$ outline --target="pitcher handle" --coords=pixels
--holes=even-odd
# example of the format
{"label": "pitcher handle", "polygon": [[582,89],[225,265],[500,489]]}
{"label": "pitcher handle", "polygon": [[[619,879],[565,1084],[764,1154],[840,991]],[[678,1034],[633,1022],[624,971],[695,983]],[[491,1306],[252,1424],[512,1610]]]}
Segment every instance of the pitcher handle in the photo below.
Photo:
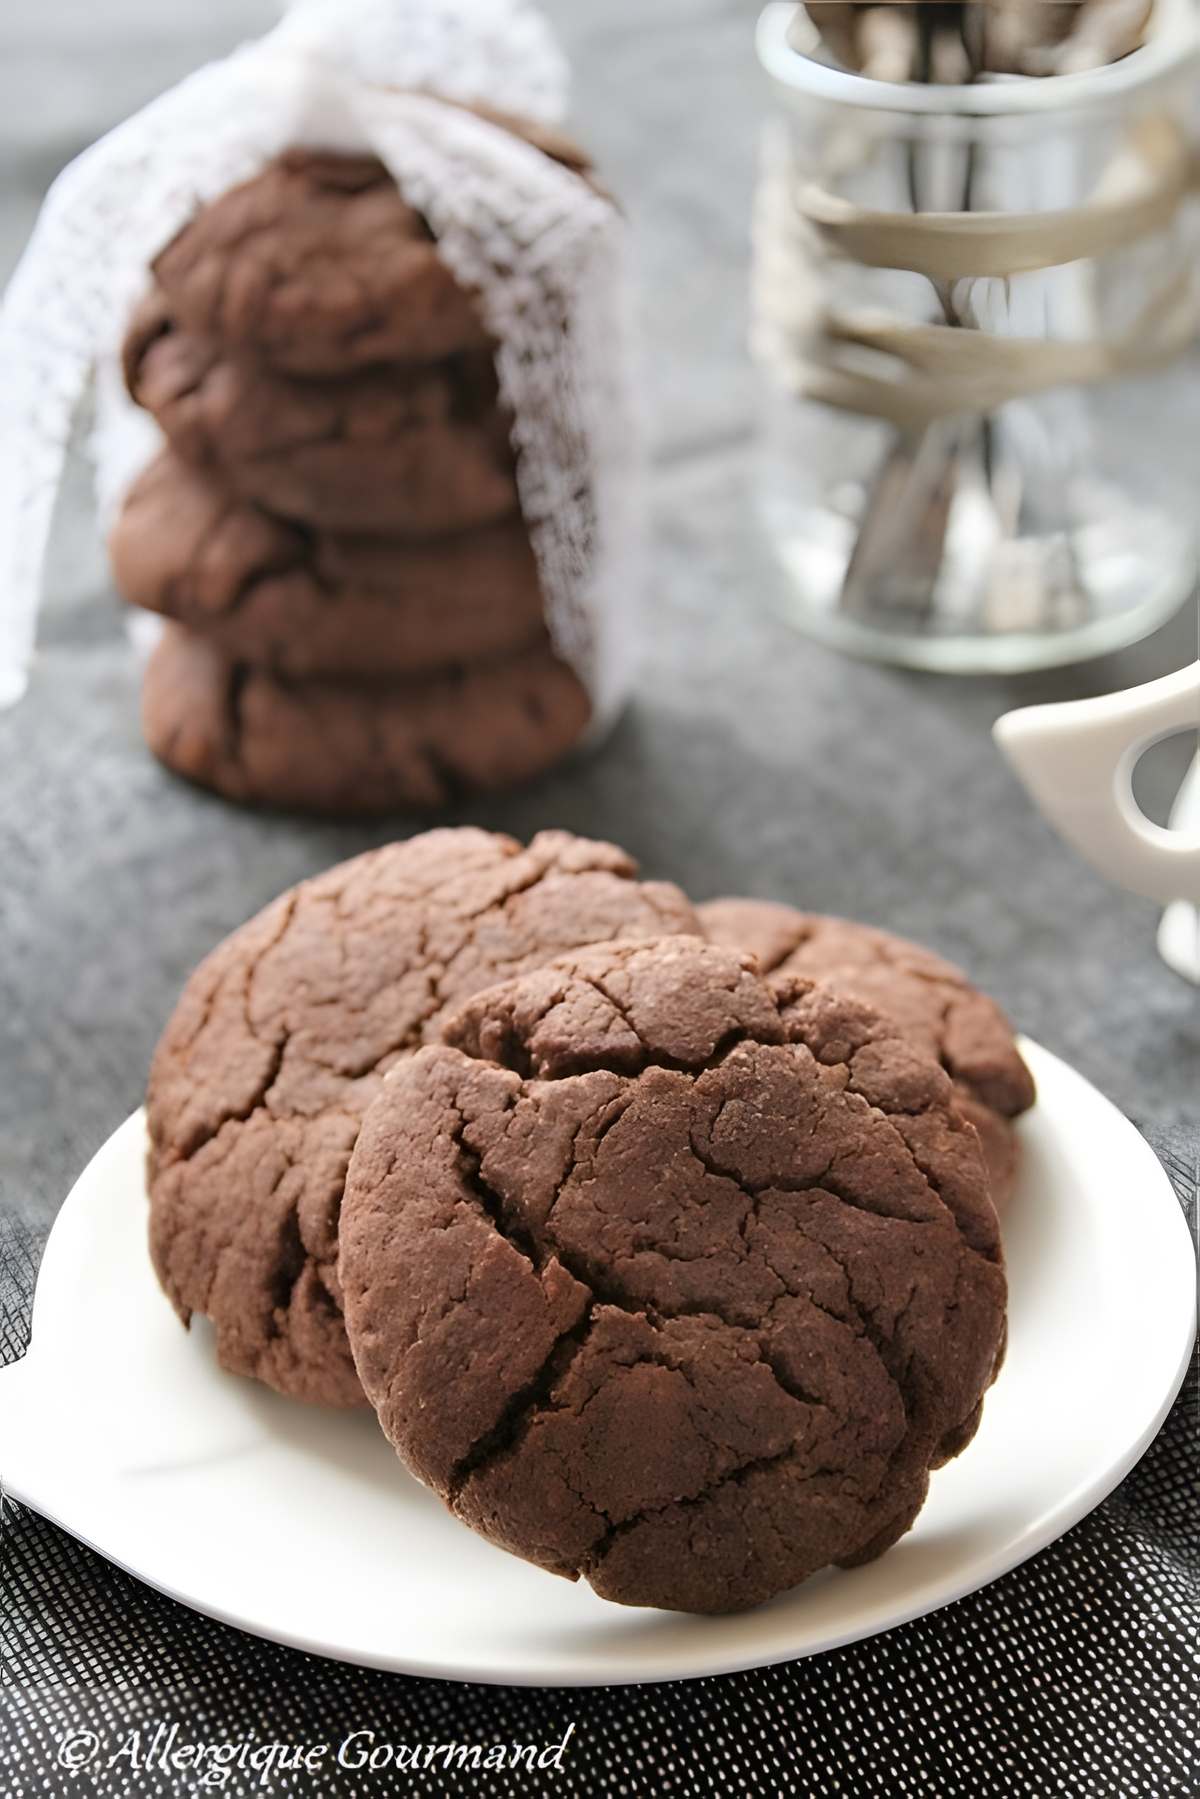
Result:
{"label": "pitcher handle", "polygon": [[993,727],[993,736],[1038,807],[1072,844],[1117,884],[1164,906],[1180,899],[1200,907],[1200,828],[1173,830],[1154,825],[1139,809],[1132,792],[1132,774],[1138,759],[1151,744],[1178,731],[1200,726],[1200,665],[1200,661],[1144,686],[1089,699],[1021,708],[1003,715]]}

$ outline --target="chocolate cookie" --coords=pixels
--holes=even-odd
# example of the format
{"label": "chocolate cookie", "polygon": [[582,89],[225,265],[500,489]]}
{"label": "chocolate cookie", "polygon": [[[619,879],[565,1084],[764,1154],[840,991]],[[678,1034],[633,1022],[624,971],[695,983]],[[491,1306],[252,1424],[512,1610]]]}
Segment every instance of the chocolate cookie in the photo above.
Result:
{"label": "chocolate cookie", "polygon": [[1015,1044],[1010,1024],[996,1003],[973,987],[956,966],[901,937],[844,919],[804,913],[775,902],[722,898],[697,907],[708,941],[753,952],[763,972],[795,972],[826,981],[894,1018],[920,1047],[939,1061],[952,1077],[961,1109],[979,1131],[998,1208],[1009,1200],[1018,1172],[1019,1147],[1009,1121],[1035,1103],[1035,1086]]}
{"label": "chocolate cookie", "polygon": [[174,617],[230,656],[287,678],[346,677],[370,679],[422,673],[451,664],[489,660],[544,640],[544,621],[537,569],[523,521],[515,518],[494,526],[430,540],[302,532],[236,496],[225,483],[167,451],[132,486],[110,535],[109,551],[118,588],[131,603]]}
{"label": "chocolate cookie", "polygon": [[1003,1347],[1005,1287],[997,1223],[976,1136],[957,1112],[946,1073],[872,1009],[795,975],[764,983],[750,958],[679,936],[649,944],[598,945],[478,995],[443,1026],[444,1039],[394,1068],[367,1113],[350,1164],[341,1216],[339,1263],[347,1327],[364,1387],[405,1463],[464,1520],[497,1544],[622,1602],[717,1613],[757,1604],[828,1564],[869,1560],[910,1526],[925,1497],[929,1472],[969,1442]]}
{"label": "chocolate cookie", "polygon": [[344,1174],[364,1110],[381,1089],[385,1069],[439,1032],[442,1019],[476,991],[584,942],[699,930],[683,893],[666,883],[636,881],[636,865],[619,849],[557,831],[541,832],[526,850],[510,838],[464,828],[434,831],[363,855],[291,890],[218,946],[190,978],[157,1048],[148,1086],[150,1241],[158,1277],[185,1322],[194,1310],[215,1320],[219,1360],[233,1372],[255,1376],[298,1398],[343,1406],[363,1403],[343,1328],[336,1268],[338,1215]]}
{"label": "chocolate cookie", "polygon": [[413,679],[370,684],[323,680],[289,681],[229,659],[211,642],[169,622],[144,672],[141,719],[148,746],[168,768],[233,800],[349,816],[436,809],[461,796],[491,792],[535,777],[558,759],[582,735],[591,711],[586,691],[573,671],[554,654],[545,631],[528,647],[506,656]]}
{"label": "chocolate cookie", "polygon": [[424,537],[499,521],[519,511],[510,441],[511,417],[498,405],[495,367],[488,349],[428,363],[383,364],[335,377],[300,377],[276,372],[258,357],[224,354],[173,323],[161,293],[146,302],[162,321],[153,335],[135,320],[124,353],[131,397],[152,413],[180,457],[199,468],[219,470],[239,494],[282,517],[321,529],[402,533]]}
{"label": "chocolate cookie", "polygon": [[375,159],[289,150],[254,178],[204,208],[151,265],[175,320],[197,336],[225,349],[251,349],[278,369],[304,375],[335,375],[394,360],[428,360],[491,346],[474,305],[439,258],[427,224],[403,199],[386,169]]}

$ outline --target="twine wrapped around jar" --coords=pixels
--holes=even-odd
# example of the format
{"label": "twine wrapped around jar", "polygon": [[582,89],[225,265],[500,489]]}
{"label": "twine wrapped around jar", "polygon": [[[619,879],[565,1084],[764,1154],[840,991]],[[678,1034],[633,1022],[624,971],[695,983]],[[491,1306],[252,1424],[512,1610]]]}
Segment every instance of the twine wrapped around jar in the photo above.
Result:
{"label": "twine wrapped around jar", "polygon": [[[768,123],[754,223],[753,346],[766,374],[759,508],[788,581],[779,603],[792,622],[842,648],[915,666],[964,671],[1048,666],[1111,650],[1156,628],[1191,591],[1197,566],[1194,503],[1164,415],[1184,405],[1188,381],[1165,377],[1200,329],[1200,286],[1189,82],[1200,51],[1200,21],[1188,0],[1156,0],[1144,44],[1118,63],[1068,75],[987,77],[961,85],[869,79],[797,48],[803,9],[770,3],[759,20],[758,51],[780,104]],[[1124,402],[1143,423],[1130,434],[1119,414]]]}
{"label": "twine wrapped around jar", "polygon": [[1114,253],[1168,226],[1197,180],[1191,149],[1178,126],[1168,119],[1138,121],[1081,206],[1042,213],[967,212],[891,213],[859,207],[798,174],[786,155],[773,157],[760,186],[755,225],[755,344],[792,392],[911,430],[943,415],[992,412],[1010,400],[1061,386],[1102,381],[1155,368],[1176,358],[1200,328],[1200,293],[1190,272],[1176,272],[1142,307],[1118,337],[1080,342],[1002,336],[957,325],[909,322],[875,310],[842,311],[828,301],[830,265],[838,259],[925,275],[934,286],[983,277],[1002,279]]}

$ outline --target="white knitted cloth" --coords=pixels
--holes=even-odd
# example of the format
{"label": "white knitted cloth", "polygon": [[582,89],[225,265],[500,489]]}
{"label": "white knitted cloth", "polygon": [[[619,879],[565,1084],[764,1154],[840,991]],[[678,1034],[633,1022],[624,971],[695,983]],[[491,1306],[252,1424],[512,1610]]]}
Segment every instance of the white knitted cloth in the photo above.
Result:
{"label": "white knitted cloth", "polygon": [[32,654],[45,551],[69,433],[82,398],[94,380],[96,488],[103,522],[162,442],[155,424],[125,396],[118,355],[131,309],[148,284],[148,266],[200,207],[253,176],[282,149],[297,145],[377,154],[434,231],[442,257],[462,284],[478,291],[485,322],[497,339],[500,392],[513,412],[519,490],[539,566],[553,642],[588,687],[599,722],[612,717],[628,682],[634,507],[619,270],[622,228],[617,209],[574,174],[510,133],[437,96],[555,122],[565,109],[566,67],[542,17],[526,0],[299,0],[270,35],[195,73],[84,152],[54,183],[0,310],[0,706],[20,698]]}

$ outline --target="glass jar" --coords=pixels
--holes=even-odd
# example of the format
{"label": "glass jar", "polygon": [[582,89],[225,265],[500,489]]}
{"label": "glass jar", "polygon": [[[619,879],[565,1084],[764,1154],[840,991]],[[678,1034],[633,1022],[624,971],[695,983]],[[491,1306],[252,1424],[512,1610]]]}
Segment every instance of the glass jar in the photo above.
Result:
{"label": "glass jar", "polygon": [[1200,283],[1190,115],[1200,28],[1191,0],[1156,0],[1147,44],[1119,62],[1087,73],[1039,78],[995,76],[967,86],[880,83],[823,62],[817,36],[799,5],[768,4],[756,40],[777,101],[766,131],[755,223],[754,344],[766,387],[759,497],[763,520],[784,572],[783,607],[796,626],[847,651],[911,666],[963,672],[1020,670],[1071,662],[1131,643],[1159,626],[1192,591],[1197,570],[1196,493],[1187,448],[1200,433],[1200,364],[1184,355],[1200,324]]}

